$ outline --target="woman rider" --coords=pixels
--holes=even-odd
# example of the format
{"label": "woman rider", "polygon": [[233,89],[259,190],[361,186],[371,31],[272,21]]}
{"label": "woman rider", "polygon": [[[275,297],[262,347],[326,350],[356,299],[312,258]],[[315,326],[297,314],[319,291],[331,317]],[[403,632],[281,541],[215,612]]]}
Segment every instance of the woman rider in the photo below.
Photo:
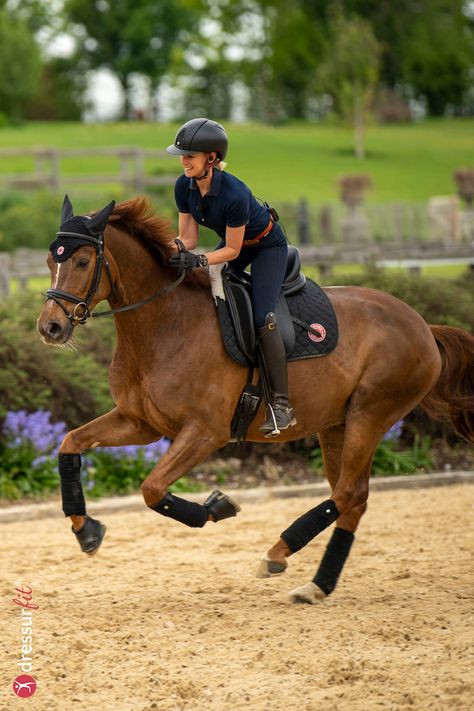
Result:
{"label": "woman rider", "polygon": [[187,251],[170,258],[174,267],[184,266],[185,270],[230,262],[234,271],[242,271],[251,263],[253,312],[260,346],[268,376],[271,395],[270,401],[274,415],[270,411],[261,429],[267,436],[296,424],[293,410],[288,398],[287,362],[285,349],[274,313],[284,277],[287,263],[287,241],[281,227],[273,218],[268,207],[262,206],[243,182],[223,170],[228,147],[228,138],[222,125],[208,118],[195,118],[187,122],[178,130],[174,143],[166,149],[170,154],[179,155],[184,171],[175,184],[175,198],[179,213],[179,237],[188,250],[197,247],[199,224],[215,231],[221,239],[213,252],[197,255]]}

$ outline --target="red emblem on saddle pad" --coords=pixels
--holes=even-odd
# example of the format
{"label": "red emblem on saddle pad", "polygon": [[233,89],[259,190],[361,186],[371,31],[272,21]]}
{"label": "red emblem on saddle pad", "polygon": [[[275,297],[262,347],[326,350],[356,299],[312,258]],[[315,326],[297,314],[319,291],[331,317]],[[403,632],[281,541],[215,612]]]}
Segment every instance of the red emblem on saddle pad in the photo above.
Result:
{"label": "red emblem on saddle pad", "polygon": [[60,256],[61,255],[63,254],[65,250],[64,246],[59,246],[56,252],[56,254]]}
{"label": "red emblem on saddle pad", "polygon": [[326,330],[321,324],[317,323],[310,324],[311,328],[318,332],[320,334],[319,336],[312,331],[308,331],[308,335],[311,340],[315,342],[320,342],[324,340],[326,336]]}

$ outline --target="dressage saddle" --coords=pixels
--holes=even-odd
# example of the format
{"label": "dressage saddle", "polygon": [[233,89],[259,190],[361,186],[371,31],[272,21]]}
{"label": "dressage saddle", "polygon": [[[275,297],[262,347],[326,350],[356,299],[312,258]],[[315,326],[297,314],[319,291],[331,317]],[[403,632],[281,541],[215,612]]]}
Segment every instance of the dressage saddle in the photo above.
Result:
{"label": "dressage saddle", "polygon": [[[253,317],[251,298],[251,276],[246,272],[233,272],[231,262],[222,272],[223,286],[226,304],[218,302],[218,309],[223,309],[227,307],[238,348],[243,355],[248,365],[255,365],[257,361],[256,348],[257,340]],[[295,345],[295,334],[294,323],[288,307],[287,297],[300,292],[306,284],[306,278],[301,271],[301,263],[300,254],[297,248],[293,246],[288,246],[288,256],[285,277],[275,311],[276,319],[284,342],[287,355],[293,352]],[[220,314],[222,324],[224,314]]]}
{"label": "dressage saddle", "polygon": [[[246,272],[233,272],[231,262],[222,271],[223,295],[215,297],[222,336],[226,350],[233,360],[249,370],[247,382],[243,390],[231,424],[231,438],[238,442],[244,441],[249,426],[257,412],[263,396],[268,397],[265,386],[266,379],[263,359],[259,357],[256,332],[254,324],[251,299],[251,276]],[[334,310],[326,293],[315,283],[302,274],[300,256],[297,247],[289,246],[285,277],[275,311],[276,318],[289,361],[324,356],[336,347],[338,339],[338,327]],[[259,367],[261,378],[255,386],[252,381],[255,367]]]}

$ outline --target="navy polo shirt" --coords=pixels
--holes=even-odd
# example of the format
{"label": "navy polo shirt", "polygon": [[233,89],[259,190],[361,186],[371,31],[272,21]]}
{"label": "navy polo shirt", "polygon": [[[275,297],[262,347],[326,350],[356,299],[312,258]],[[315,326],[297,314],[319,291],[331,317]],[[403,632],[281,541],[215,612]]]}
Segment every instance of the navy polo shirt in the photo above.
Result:
{"label": "navy polo shirt", "polygon": [[175,200],[180,213],[190,213],[197,223],[213,230],[224,240],[227,227],[233,227],[246,226],[244,239],[253,239],[267,228],[270,217],[268,209],[260,204],[255,198],[249,188],[240,180],[227,172],[216,169],[213,173],[210,189],[204,197],[201,196],[195,180],[184,175],[179,177],[175,186]]}

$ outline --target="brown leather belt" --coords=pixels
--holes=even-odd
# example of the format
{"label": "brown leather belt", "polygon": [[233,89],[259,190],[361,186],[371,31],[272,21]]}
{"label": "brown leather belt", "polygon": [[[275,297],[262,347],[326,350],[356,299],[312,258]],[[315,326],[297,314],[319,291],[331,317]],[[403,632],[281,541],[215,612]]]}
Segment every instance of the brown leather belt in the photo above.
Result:
{"label": "brown leather belt", "polygon": [[256,244],[262,239],[270,232],[273,227],[274,222],[272,218],[270,218],[270,221],[267,227],[259,234],[255,237],[249,240],[244,240],[242,244],[244,245],[242,246],[251,246]]}

